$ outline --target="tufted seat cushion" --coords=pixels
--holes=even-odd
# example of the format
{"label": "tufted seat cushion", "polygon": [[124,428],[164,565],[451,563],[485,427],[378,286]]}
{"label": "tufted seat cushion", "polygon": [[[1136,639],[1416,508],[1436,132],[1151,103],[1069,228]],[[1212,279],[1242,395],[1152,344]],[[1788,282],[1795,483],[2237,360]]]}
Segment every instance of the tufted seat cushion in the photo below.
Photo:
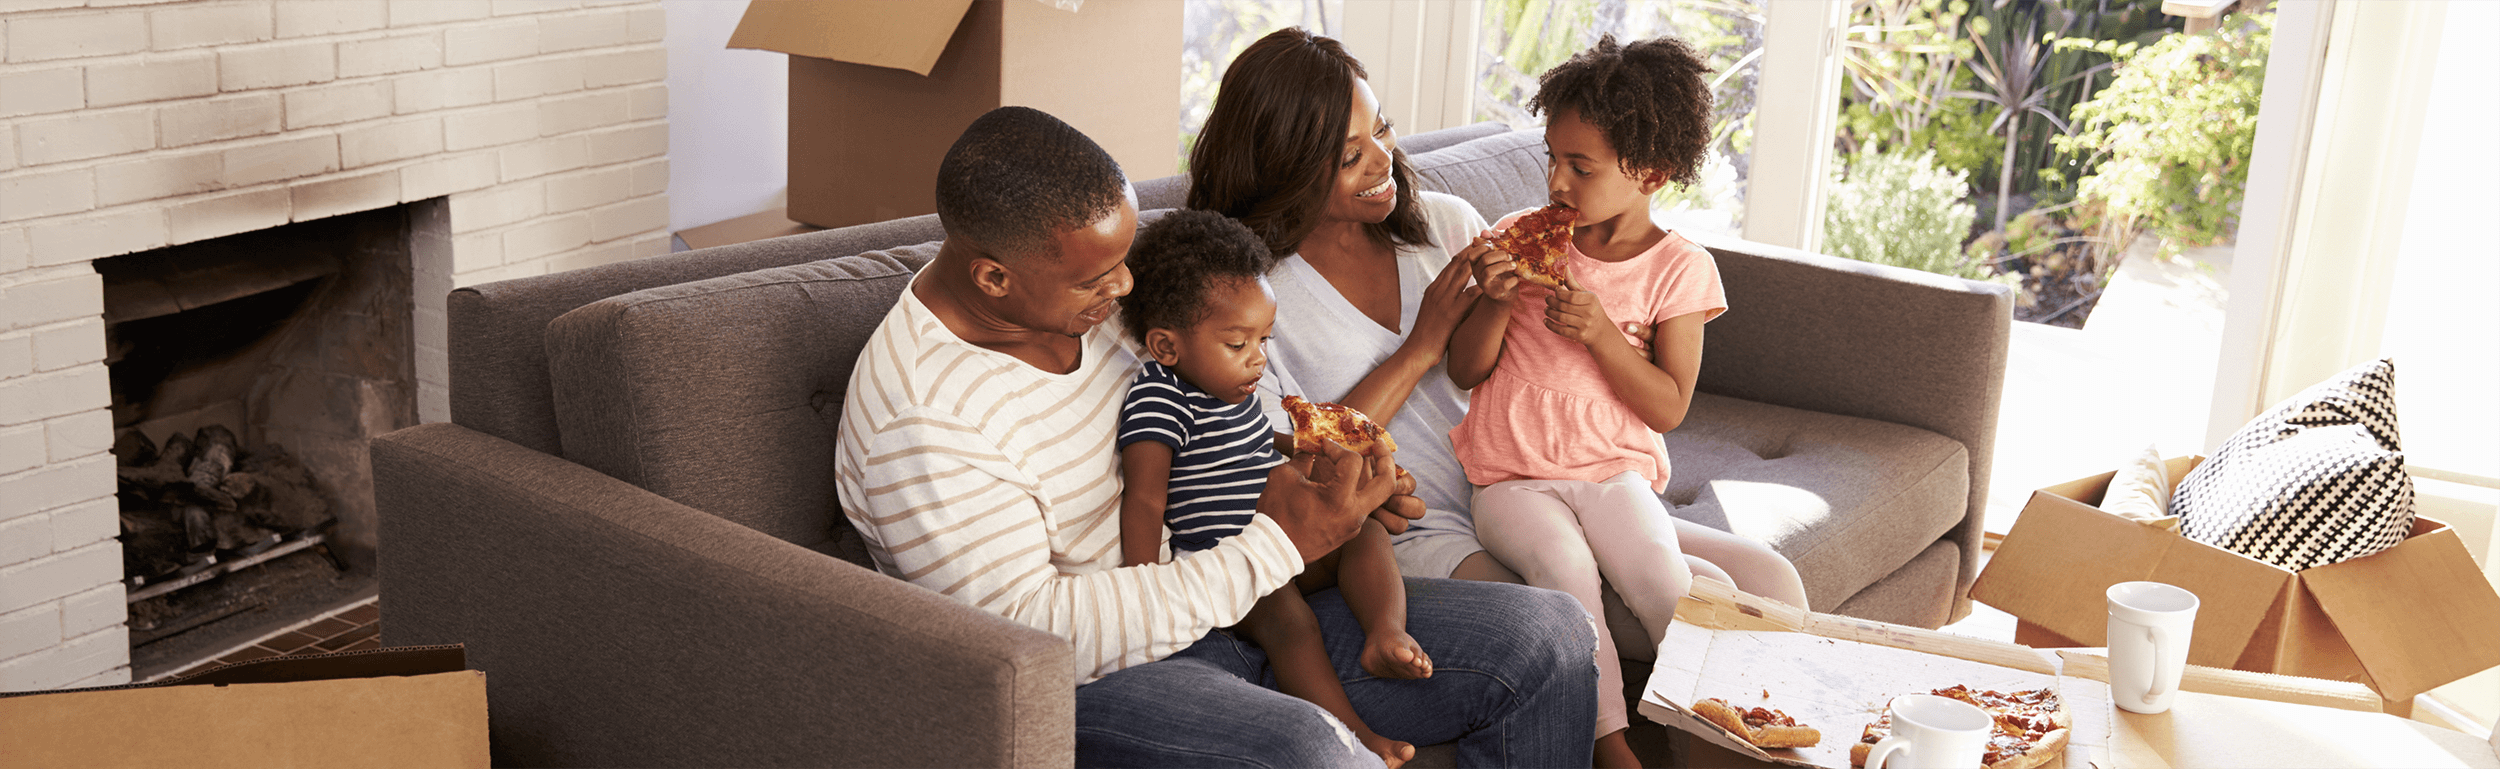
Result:
{"label": "tufted seat cushion", "polygon": [[592,303],[558,317],[545,329],[550,375],[566,459],[780,539],[869,566],[864,547],[839,510],[831,468],[838,416],[859,349],[917,270],[935,256],[936,242],[854,257],[796,264],[622,294]]}

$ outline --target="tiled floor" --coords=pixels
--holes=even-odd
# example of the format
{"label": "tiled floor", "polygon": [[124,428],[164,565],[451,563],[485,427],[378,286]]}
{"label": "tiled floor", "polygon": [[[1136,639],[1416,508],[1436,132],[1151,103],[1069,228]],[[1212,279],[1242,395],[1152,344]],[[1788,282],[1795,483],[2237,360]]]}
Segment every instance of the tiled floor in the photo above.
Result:
{"label": "tiled floor", "polygon": [[368,599],[323,616],[312,619],[211,659],[183,669],[175,675],[184,675],[231,663],[243,662],[275,656],[351,651],[381,648],[379,599]]}

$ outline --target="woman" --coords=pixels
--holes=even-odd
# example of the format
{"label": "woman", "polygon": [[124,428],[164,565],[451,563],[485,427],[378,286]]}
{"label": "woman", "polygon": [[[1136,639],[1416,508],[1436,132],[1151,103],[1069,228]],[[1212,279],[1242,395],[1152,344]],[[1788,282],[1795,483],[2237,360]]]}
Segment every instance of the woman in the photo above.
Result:
{"label": "woman", "polygon": [[[1479,237],[1487,223],[1469,204],[1455,196],[1419,190],[1361,66],[1334,40],[1289,27],[1252,44],[1232,63],[1190,159],[1192,185],[1186,205],[1240,219],[1282,258],[1270,277],[1278,306],[1267,378],[1259,389],[1275,419],[1283,418],[1272,400],[1288,393],[1343,403],[1386,423],[1399,442],[1398,463],[1414,475],[1429,512],[1395,540],[1403,575],[1522,582],[1478,545],[1467,511],[1472,493],[1447,436],[1466,414],[1469,394],[1455,386],[1442,368],[1450,336],[1481,293],[1470,281],[1469,265],[1487,250]],[[1679,519],[1675,528],[1695,573],[1742,586],[1768,586],[1770,596],[1803,604],[1793,567],[1758,542]],[[1596,740],[1599,765],[1634,765],[1621,730]],[[1733,579],[1713,562],[1734,565],[1742,577]]]}

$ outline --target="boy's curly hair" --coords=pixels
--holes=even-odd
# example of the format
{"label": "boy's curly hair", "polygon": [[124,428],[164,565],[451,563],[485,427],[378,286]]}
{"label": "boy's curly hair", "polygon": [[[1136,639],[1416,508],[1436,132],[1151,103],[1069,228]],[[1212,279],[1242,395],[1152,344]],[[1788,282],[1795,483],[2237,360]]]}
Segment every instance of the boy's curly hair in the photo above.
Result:
{"label": "boy's curly hair", "polygon": [[1159,328],[1177,330],[1192,326],[1207,316],[1207,292],[1221,281],[1254,280],[1265,275],[1277,261],[1267,244],[1246,226],[1211,210],[1174,210],[1139,229],[1128,262],[1134,283],[1131,291],[1120,299],[1124,329],[1142,344],[1149,329]]}
{"label": "boy's curly hair", "polygon": [[1661,37],[1620,45],[1608,34],[1593,48],[1579,53],[1541,76],[1539,91],[1527,106],[1532,113],[1574,112],[1603,134],[1628,172],[1657,171],[1679,184],[1697,183],[1711,137],[1713,98],[1706,76],[1710,68],[1689,43],[1675,37]]}

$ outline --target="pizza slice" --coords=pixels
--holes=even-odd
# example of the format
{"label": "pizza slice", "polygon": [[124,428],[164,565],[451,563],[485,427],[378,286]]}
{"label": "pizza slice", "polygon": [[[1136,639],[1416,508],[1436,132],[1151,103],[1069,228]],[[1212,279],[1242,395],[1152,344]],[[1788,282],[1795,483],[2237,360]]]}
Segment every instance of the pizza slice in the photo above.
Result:
{"label": "pizza slice", "polygon": [[1521,280],[1550,288],[1560,288],[1568,283],[1568,250],[1577,211],[1561,204],[1552,204],[1516,217],[1508,229],[1496,234],[1490,242],[1493,247],[1511,255]]}
{"label": "pizza slice", "polygon": [[1314,403],[1298,396],[1285,396],[1283,405],[1293,422],[1293,451],[1298,454],[1322,451],[1323,442],[1334,442],[1358,453],[1366,453],[1375,442],[1382,443],[1392,452],[1396,451],[1396,444],[1385,429],[1358,410],[1336,403]]}
{"label": "pizza slice", "polygon": [[[2069,737],[2073,719],[2057,693],[2050,688],[2004,692],[1972,689],[1959,684],[1930,693],[1968,702],[1991,714],[1996,726],[1987,743],[1982,759],[1985,769],[2034,769],[2063,754]],[[1891,715],[1888,710],[1865,729],[1858,744],[1851,746],[1851,765],[1863,766],[1874,745],[1891,733]]]}
{"label": "pizza slice", "polygon": [[1797,724],[1794,719],[1778,710],[1761,707],[1741,709],[1719,698],[1709,698],[1695,703],[1692,711],[1754,746],[1767,749],[1812,747],[1821,741],[1820,730]]}

